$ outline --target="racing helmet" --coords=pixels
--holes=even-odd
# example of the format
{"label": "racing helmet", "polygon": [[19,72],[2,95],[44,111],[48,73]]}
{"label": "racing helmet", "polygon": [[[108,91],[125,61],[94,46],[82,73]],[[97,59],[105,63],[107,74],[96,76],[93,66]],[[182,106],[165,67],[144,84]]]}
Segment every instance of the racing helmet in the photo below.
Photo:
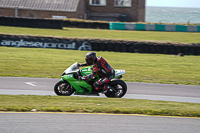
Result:
{"label": "racing helmet", "polygon": [[94,61],[95,63],[97,59],[96,57],[96,53],[94,52],[88,52],[85,57],[85,60],[88,65],[92,65]]}

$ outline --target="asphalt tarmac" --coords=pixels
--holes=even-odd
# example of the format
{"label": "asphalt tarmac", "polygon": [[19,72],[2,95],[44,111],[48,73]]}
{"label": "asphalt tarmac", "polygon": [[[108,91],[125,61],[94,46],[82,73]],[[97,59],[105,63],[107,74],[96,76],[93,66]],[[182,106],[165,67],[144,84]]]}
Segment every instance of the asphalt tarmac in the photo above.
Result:
{"label": "asphalt tarmac", "polygon": [[[122,98],[137,99],[160,100],[166,101],[185,102],[196,103],[200,103],[200,86],[190,85],[182,85],[166,84],[148,83],[144,83],[126,82],[128,87],[128,89],[127,94]],[[59,81],[59,79],[43,78],[34,78],[14,77],[0,77],[0,94],[19,95],[19,94],[30,95],[56,95],[53,90],[54,85]],[[105,97],[102,93],[99,97]]]}
{"label": "asphalt tarmac", "polygon": [[200,119],[192,118],[168,117],[143,116],[129,115],[122,115],[100,114],[81,114],[59,113],[0,113],[0,132],[3,133],[198,133],[200,129]]}

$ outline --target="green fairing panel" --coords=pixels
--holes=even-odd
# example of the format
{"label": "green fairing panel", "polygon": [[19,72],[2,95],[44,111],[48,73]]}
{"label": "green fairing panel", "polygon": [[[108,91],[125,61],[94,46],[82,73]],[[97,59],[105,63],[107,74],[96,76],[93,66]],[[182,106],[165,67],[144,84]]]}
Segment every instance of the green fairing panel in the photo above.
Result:
{"label": "green fairing panel", "polygon": [[86,76],[92,73],[92,69],[93,71],[92,67],[85,67],[84,69],[83,67],[81,74],[84,76]]}
{"label": "green fairing panel", "polygon": [[[83,67],[81,74],[84,76],[86,76],[92,73],[93,67],[85,67],[84,69]],[[95,79],[93,80],[91,81],[93,81],[96,80],[95,81],[99,79],[101,77],[97,74]]]}
{"label": "green fairing panel", "polygon": [[62,80],[63,79],[67,81],[72,80],[70,81],[75,81],[77,80],[73,78],[73,74],[70,74],[62,76]]}
{"label": "green fairing panel", "polygon": [[75,94],[82,94],[82,95],[86,94],[90,94],[92,90],[92,86],[88,84],[84,81],[80,81],[74,78],[73,79],[73,74],[68,74],[70,75],[66,75],[62,76],[63,81],[62,79],[63,82],[64,80],[68,81],[76,90]]}
{"label": "green fairing panel", "polygon": [[92,88],[92,86],[88,84],[84,81],[78,81],[78,80],[74,82],[69,82],[75,89],[76,87],[76,91],[75,94],[83,94],[81,95],[87,94],[91,94]]}

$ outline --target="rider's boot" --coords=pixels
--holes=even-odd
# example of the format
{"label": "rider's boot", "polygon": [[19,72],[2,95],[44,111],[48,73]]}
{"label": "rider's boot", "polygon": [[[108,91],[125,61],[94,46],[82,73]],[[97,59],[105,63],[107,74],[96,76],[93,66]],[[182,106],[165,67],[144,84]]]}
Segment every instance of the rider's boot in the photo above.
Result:
{"label": "rider's boot", "polygon": [[105,86],[104,87],[100,86],[98,88],[94,88],[100,92],[98,93],[103,93],[103,94],[107,93],[107,90]]}

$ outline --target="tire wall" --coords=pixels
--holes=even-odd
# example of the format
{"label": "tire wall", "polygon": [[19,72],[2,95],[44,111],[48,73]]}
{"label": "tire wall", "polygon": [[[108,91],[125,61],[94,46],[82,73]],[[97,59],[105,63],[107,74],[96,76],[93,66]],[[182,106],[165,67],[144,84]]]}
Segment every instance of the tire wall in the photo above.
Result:
{"label": "tire wall", "polygon": [[23,27],[36,28],[40,28],[57,29],[63,29],[63,21],[61,20],[45,19],[38,19],[28,18],[24,18],[10,17],[0,16],[0,25],[3,26],[8,26]]}
{"label": "tire wall", "polygon": [[3,26],[11,26],[22,27],[37,28],[41,28],[58,29],[63,29],[63,27],[79,28],[83,28],[100,29],[109,29],[109,23],[91,22],[85,22],[71,21],[63,20],[49,19],[45,19],[27,18],[10,17],[4,16],[0,16],[0,25]]}
{"label": "tire wall", "polygon": [[24,36],[20,36],[10,35],[0,34],[0,46],[15,47],[20,47],[41,48],[49,48],[62,49],[77,50],[98,51],[108,51],[121,52],[138,53],[142,53],[163,54],[171,54],[176,55],[181,53],[185,55],[200,55],[200,44],[180,45],[182,44],[165,44],[149,42],[124,41],[109,40],[87,39],[82,39],[60,38],[46,37]]}
{"label": "tire wall", "polygon": [[85,22],[71,21],[64,20],[63,22],[63,26],[65,27],[76,28],[84,28],[99,29],[109,29],[109,23],[105,23],[95,22]]}

